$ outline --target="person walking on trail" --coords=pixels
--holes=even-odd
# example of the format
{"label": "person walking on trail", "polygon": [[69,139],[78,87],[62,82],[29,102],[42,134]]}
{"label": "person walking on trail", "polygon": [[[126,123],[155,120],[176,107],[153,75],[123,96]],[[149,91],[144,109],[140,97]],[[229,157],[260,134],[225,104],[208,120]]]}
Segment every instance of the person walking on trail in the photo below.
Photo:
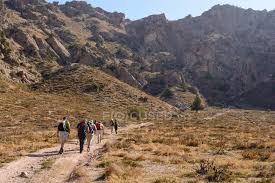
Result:
{"label": "person walking on trail", "polygon": [[88,126],[87,141],[88,148],[87,149],[88,153],[90,150],[90,146],[93,135],[96,134],[97,129],[95,123],[94,125],[93,121],[89,121],[87,124]]}
{"label": "person walking on trail", "polygon": [[96,127],[97,131],[96,130],[97,142],[98,144],[101,143],[103,134],[104,134],[104,126],[101,122],[97,121],[94,122],[94,123]]}
{"label": "person walking on trail", "polygon": [[114,124],[115,134],[117,134],[118,128],[118,123],[116,119],[115,118]]}
{"label": "person walking on trail", "polygon": [[112,118],[110,122],[111,130],[111,134],[113,134],[114,128],[114,124],[115,124],[113,119]]}
{"label": "person walking on trail", "polygon": [[64,145],[67,140],[68,140],[70,132],[70,123],[67,118],[68,117],[64,117],[62,122],[59,123],[58,127],[57,131],[58,129],[58,135],[61,146],[59,152],[59,154],[63,154],[64,150]]}
{"label": "person walking on trail", "polygon": [[78,123],[77,127],[78,131],[78,136],[80,144],[80,153],[82,153],[84,148],[84,145],[87,134],[88,128],[88,124],[87,126],[86,120],[82,120]]}

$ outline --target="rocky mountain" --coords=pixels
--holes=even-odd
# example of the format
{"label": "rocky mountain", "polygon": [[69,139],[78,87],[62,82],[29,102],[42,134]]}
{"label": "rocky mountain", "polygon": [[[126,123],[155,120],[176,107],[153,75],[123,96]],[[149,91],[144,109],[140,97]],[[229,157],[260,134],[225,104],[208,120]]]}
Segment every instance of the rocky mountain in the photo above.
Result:
{"label": "rocky mountain", "polygon": [[[166,62],[173,71],[178,73],[184,77],[186,81],[199,88],[199,91],[207,98],[210,103],[226,103],[236,97],[243,96],[255,89],[263,86],[262,83],[267,83],[273,80],[275,64],[274,45],[274,31],[275,12],[247,10],[226,5],[222,6],[216,6],[204,13],[199,17],[194,18],[190,16],[177,21],[168,21],[164,15],[152,16],[130,23],[127,27],[129,34],[136,38],[137,42],[142,45],[140,51],[147,55],[166,52],[174,56],[174,59],[170,59]],[[258,97],[265,98],[270,98],[270,95]],[[253,100],[253,96],[250,100],[242,102],[247,103]]]}
{"label": "rocky mountain", "polygon": [[[0,70],[2,75],[10,79],[24,83],[33,83],[42,82],[53,73],[70,64],[77,63],[99,68],[108,74],[117,78],[152,95],[156,96],[182,109],[187,109],[197,93],[203,95],[209,104],[222,105],[236,105],[244,107],[250,106],[254,107],[275,108],[274,100],[267,103],[259,102],[263,98],[267,99],[275,96],[273,84],[275,72],[275,12],[247,10],[227,5],[218,5],[198,17],[189,16],[176,21],[168,21],[164,14],[150,16],[139,20],[133,21],[126,19],[124,14],[115,12],[111,13],[99,8],[95,8],[84,1],[74,1],[59,5],[56,1],[52,4],[42,0],[7,0],[1,2]],[[264,92],[259,95],[259,90]]]}

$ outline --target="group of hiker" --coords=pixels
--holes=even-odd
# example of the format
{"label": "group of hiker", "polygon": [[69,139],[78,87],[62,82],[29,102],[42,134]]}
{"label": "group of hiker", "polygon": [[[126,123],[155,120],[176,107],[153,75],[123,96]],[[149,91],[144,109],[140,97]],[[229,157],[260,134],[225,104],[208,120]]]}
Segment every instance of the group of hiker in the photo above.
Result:
{"label": "group of hiker", "polygon": [[[80,153],[82,153],[84,149],[85,140],[87,143],[87,150],[89,153],[90,149],[91,143],[93,136],[97,136],[97,144],[101,143],[104,132],[105,127],[102,122],[94,120],[91,120],[81,119],[77,125],[77,131],[80,147]],[[62,121],[58,125],[58,135],[61,146],[59,152],[59,154],[63,154],[64,150],[64,145],[67,140],[68,140],[71,129],[71,126],[69,121],[67,117],[64,117]],[[116,119],[112,119],[111,121],[110,119],[111,134],[115,133],[116,134],[117,134],[118,128],[118,123]]]}

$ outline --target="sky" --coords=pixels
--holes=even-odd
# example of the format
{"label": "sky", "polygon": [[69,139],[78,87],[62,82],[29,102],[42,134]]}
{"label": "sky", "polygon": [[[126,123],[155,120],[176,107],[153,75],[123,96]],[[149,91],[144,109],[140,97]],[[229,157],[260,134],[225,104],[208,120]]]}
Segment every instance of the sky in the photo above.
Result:
{"label": "sky", "polygon": [[[190,14],[193,16],[199,16],[205,11],[209,9],[213,6],[219,4],[229,4],[244,8],[251,8],[257,10],[265,10],[263,9],[271,10],[275,10],[275,0],[88,0],[86,1],[94,7],[100,7],[106,10],[111,12],[115,11],[125,13],[127,18],[134,20],[142,18],[154,14],[158,14],[165,13],[166,17],[170,20],[175,20],[183,18]],[[60,4],[66,2],[66,0],[59,0]],[[50,2],[58,0],[47,0]]]}

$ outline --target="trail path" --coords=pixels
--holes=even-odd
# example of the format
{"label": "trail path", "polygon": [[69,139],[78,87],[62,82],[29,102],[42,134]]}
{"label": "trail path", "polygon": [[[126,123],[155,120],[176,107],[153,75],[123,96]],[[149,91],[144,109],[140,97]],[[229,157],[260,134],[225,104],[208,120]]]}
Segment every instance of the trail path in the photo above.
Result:
{"label": "trail path", "polygon": [[[37,152],[28,155],[18,160],[12,162],[6,165],[0,169],[0,183],[34,183],[41,182],[54,183],[71,182],[75,181],[70,179],[70,177],[74,170],[89,163],[92,164],[93,160],[97,159],[101,154],[101,150],[107,142],[113,143],[119,136],[109,134],[109,129],[107,129],[103,140],[101,144],[95,144],[95,138],[93,138],[92,147],[90,152],[79,153],[79,147],[76,140],[72,140],[65,144],[65,151],[63,155],[58,155],[59,146],[51,148],[43,149]],[[130,125],[126,127],[119,129],[121,134],[131,129],[140,128],[151,125],[153,124],[149,123],[143,123],[136,125]],[[98,172],[94,171],[93,180],[99,179],[103,172]],[[26,172],[29,178],[24,178],[20,177],[21,172]]]}
{"label": "trail path", "polygon": [[209,117],[205,117],[204,120],[212,120],[224,115],[228,113],[229,112],[231,111],[229,110],[224,110],[224,112],[220,112],[215,114],[215,115]]}

